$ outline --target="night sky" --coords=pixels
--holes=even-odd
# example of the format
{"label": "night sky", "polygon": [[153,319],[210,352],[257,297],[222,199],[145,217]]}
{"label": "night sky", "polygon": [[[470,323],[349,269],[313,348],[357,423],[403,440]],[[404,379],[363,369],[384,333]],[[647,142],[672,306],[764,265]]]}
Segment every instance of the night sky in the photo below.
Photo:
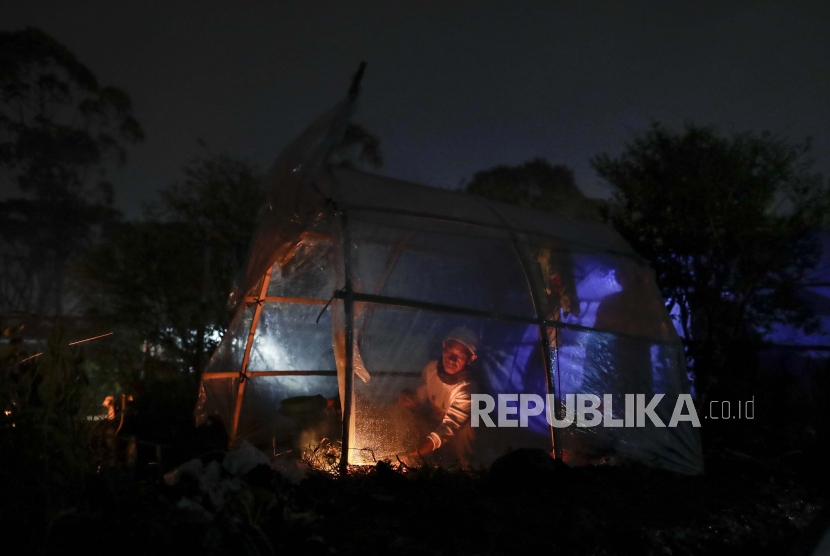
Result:
{"label": "night sky", "polygon": [[127,166],[110,174],[117,186],[115,203],[130,216],[138,216],[140,203],[180,176],[180,170],[200,149],[196,139],[203,139],[212,151],[242,154],[264,166],[315,117],[343,98],[359,62],[368,61],[360,105],[355,120],[380,137],[386,163],[380,174],[452,189],[479,170],[499,164],[517,164],[538,156],[573,167],[579,187],[589,196],[607,197],[610,189],[590,170],[589,159],[599,152],[619,153],[625,141],[655,119],[676,127],[687,121],[717,125],[723,131],[770,130],[796,141],[813,136],[817,170],[830,175],[830,9],[825,2],[701,2],[439,2],[129,1],[26,1],[0,4],[0,28],[8,31],[34,25],[54,36],[95,72],[102,84],[118,86],[129,93],[147,141],[130,149]]}

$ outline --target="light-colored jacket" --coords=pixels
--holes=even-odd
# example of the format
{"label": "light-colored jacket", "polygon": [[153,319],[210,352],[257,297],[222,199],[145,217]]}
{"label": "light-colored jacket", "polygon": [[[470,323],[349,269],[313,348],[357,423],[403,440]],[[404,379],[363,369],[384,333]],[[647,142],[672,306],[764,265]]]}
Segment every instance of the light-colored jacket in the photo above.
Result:
{"label": "light-colored jacket", "polygon": [[422,371],[421,382],[416,391],[416,400],[421,403],[429,401],[437,418],[441,418],[440,424],[429,435],[436,449],[458,435],[462,427],[470,419],[472,382],[464,374],[455,384],[448,384],[441,380],[438,374],[437,361],[430,361]]}

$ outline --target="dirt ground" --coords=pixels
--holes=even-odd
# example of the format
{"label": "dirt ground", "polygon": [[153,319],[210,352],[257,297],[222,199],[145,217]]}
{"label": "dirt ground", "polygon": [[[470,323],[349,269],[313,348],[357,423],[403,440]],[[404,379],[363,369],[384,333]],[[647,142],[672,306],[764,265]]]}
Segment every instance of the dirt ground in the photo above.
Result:
{"label": "dirt ground", "polygon": [[775,471],[726,458],[709,460],[705,476],[681,476],[640,466],[574,468],[519,458],[499,468],[475,474],[433,469],[401,471],[383,464],[340,478],[312,470],[297,484],[263,464],[239,478],[223,477],[229,487],[218,506],[211,503],[202,483],[186,479],[170,487],[158,477],[132,479],[116,471],[100,473],[90,484],[86,502],[52,517],[47,531],[27,539],[35,553],[66,553],[67,549],[109,551],[120,554],[283,554],[287,550],[302,556],[321,554],[482,554],[559,553],[595,555],[636,554],[809,554],[828,524],[826,490],[796,474]]}

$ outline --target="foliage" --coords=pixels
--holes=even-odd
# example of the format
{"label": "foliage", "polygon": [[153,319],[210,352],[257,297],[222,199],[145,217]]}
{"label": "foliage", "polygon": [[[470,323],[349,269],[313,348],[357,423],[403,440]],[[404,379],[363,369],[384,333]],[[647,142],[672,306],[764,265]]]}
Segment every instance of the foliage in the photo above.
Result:
{"label": "foliage", "polygon": [[[0,361],[0,451],[3,455],[3,469],[0,478],[6,506],[14,501],[14,510],[18,518],[47,520],[54,519],[60,510],[82,494],[85,488],[85,478],[94,466],[91,447],[94,423],[86,420],[87,415],[101,412],[101,400],[89,395],[93,392],[80,350],[69,346],[62,330],[56,327],[49,339],[46,348],[40,356],[27,352],[21,343],[13,343]],[[14,336],[14,331],[4,327],[4,336]]]}
{"label": "foliage", "polygon": [[226,155],[207,155],[194,161],[184,169],[184,180],[160,192],[160,202],[148,208],[146,221],[124,224],[105,242],[89,253],[85,266],[91,287],[88,293],[97,314],[140,334],[150,355],[194,373],[198,382],[199,374],[228,324],[231,316],[227,308],[227,297],[235,277],[244,264],[248,246],[264,197],[261,171],[249,162]]}
{"label": "foliage", "polygon": [[124,163],[125,144],[141,140],[144,134],[133,116],[129,97],[117,88],[101,86],[90,69],[85,66],[67,49],[43,31],[29,28],[17,32],[0,31],[0,179],[20,189],[27,197],[0,202],[0,235],[3,260],[0,290],[0,308],[60,314],[64,311],[66,265],[89,238],[95,227],[112,218],[113,185],[105,180],[105,168],[110,162]]}
{"label": "foliage", "polygon": [[621,156],[613,158],[603,153],[592,160],[593,168],[616,189],[611,214],[615,226],[640,254],[649,259],[656,272],[657,282],[669,307],[678,306],[694,363],[699,387],[705,391],[713,375],[724,365],[723,345],[756,338],[776,321],[809,329],[817,324],[795,294],[799,278],[816,262],[817,250],[811,233],[819,227],[828,210],[828,190],[821,176],[810,174],[809,143],[793,144],[767,133],[742,133],[726,138],[712,128],[689,125],[680,133],[657,124],[627,145]]}
{"label": "foliage", "polygon": [[545,159],[537,158],[517,166],[497,166],[487,170],[476,172],[472,180],[465,185],[465,190],[499,202],[563,213],[586,219],[599,219],[599,207],[584,196],[575,184],[573,171],[565,165],[552,165]]}

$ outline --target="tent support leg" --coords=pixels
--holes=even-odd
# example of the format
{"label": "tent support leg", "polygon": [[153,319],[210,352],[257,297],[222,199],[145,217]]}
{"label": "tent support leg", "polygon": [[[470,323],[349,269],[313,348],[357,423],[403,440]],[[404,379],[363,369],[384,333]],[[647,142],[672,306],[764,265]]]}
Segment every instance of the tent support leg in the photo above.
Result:
{"label": "tent support leg", "polygon": [[[555,375],[551,359],[551,351],[550,338],[548,334],[548,328],[544,325],[540,325],[539,328],[540,341],[543,349],[543,360],[546,377],[545,383],[548,395],[553,395],[555,404],[553,408],[548,406],[549,418],[561,418],[559,407],[559,399],[555,385],[554,379]],[[551,426],[551,438],[553,446],[553,454],[555,459],[561,460],[561,444],[559,440],[558,428]],[[531,294],[538,317],[544,319],[541,304],[531,288]],[[558,341],[558,329],[556,336]]]}
{"label": "tent support leg", "polygon": [[235,443],[236,438],[241,407],[246,383],[248,379],[247,370],[254,337],[263,306],[263,300],[268,288],[273,267],[270,267],[266,273],[263,280],[258,297],[255,301],[256,307],[246,344],[242,365],[240,372],[238,390],[230,439],[230,447]]}
{"label": "tent support leg", "polygon": [[350,236],[348,228],[347,217],[343,211],[338,214],[340,225],[340,235],[342,243],[344,267],[344,305],[345,321],[344,325],[345,359],[344,364],[345,370],[343,410],[342,416],[341,453],[339,465],[341,477],[345,477],[348,472],[351,419],[353,410],[354,373],[353,360],[354,308],[353,287],[351,277],[350,242]]}
{"label": "tent support leg", "polygon": [[[559,329],[555,329],[556,333],[555,338],[556,345],[551,346],[546,328],[540,327],[540,331],[543,335],[542,343],[545,350],[545,365],[548,378],[546,383],[548,390],[548,394],[553,394],[554,400],[554,407],[548,407],[549,417],[552,419],[562,420],[561,395],[560,389],[555,382],[555,378],[559,376],[559,355],[558,351],[560,342]],[[562,447],[558,428],[551,426],[551,430],[554,447],[554,458],[561,461],[562,459]],[[556,353],[556,368],[554,369],[550,354],[554,349]]]}

